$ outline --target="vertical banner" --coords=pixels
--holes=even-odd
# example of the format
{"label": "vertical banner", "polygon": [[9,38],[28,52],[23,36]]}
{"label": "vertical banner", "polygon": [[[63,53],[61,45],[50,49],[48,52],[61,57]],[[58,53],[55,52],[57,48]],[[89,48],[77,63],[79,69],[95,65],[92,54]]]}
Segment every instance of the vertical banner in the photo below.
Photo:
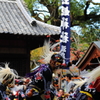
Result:
{"label": "vertical banner", "polygon": [[60,44],[61,42],[60,46],[61,50],[60,51],[61,54],[65,60],[64,61],[65,65],[66,63],[67,65],[70,60],[70,0],[62,0],[62,4],[61,17],[61,25],[60,30],[61,28],[60,39]]}

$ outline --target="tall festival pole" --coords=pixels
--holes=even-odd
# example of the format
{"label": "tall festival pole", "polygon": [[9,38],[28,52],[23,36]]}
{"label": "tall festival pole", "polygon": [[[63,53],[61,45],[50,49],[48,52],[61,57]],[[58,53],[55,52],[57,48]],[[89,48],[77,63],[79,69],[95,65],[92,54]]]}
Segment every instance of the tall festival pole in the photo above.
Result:
{"label": "tall festival pole", "polygon": [[[61,25],[60,30],[61,28],[60,37],[60,47],[61,49],[60,48],[60,53],[64,59],[64,62],[63,63],[67,65],[68,64],[70,60],[70,4],[69,0],[62,0],[62,4],[61,17]],[[63,76],[60,76],[59,81],[59,85],[61,88],[61,77]],[[68,66],[66,66],[64,69],[67,69],[69,68],[65,68]],[[62,71],[63,72],[63,68]]]}
{"label": "tall festival pole", "polygon": [[61,46],[60,44],[61,49],[60,52],[64,59],[66,59],[64,61],[65,65],[66,63],[67,65],[70,60],[70,0],[62,0],[62,4],[61,17],[61,25],[60,29],[61,28],[60,38]]}

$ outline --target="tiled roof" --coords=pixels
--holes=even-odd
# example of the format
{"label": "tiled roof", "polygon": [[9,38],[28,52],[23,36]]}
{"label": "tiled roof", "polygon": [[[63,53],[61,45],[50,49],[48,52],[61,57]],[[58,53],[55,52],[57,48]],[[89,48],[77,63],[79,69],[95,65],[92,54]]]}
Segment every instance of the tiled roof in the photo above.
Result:
{"label": "tiled roof", "polygon": [[[19,0],[0,0],[0,33],[6,34],[7,33],[12,34],[16,34],[31,35],[59,35],[59,31],[60,31],[59,27],[47,24],[39,21],[32,18],[26,10],[21,1]],[[33,25],[31,24],[33,21]]]}

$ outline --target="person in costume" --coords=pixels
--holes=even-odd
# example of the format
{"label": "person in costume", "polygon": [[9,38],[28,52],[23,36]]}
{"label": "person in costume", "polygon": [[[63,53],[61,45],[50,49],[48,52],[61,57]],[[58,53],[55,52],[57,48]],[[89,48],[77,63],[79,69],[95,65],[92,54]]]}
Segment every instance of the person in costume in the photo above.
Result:
{"label": "person in costume", "polygon": [[0,67],[0,100],[8,100],[6,99],[10,100],[7,98],[9,98],[6,94],[6,90],[8,85],[10,84],[14,84],[15,77],[16,78],[18,78],[18,74],[16,70],[12,69],[10,69],[8,65],[10,64],[5,63],[5,67]]}
{"label": "person in costume", "polygon": [[72,100],[99,100],[100,96],[100,66],[98,66],[98,67],[94,69],[90,72],[89,73],[84,75],[86,78],[87,79],[81,81],[77,81],[73,82],[78,85],[75,86],[78,86],[75,91],[73,95],[73,98],[75,99],[69,99]]}
{"label": "person in costume", "polygon": [[15,79],[15,85],[14,86],[10,86],[9,88],[10,92],[11,92],[9,96],[10,100],[15,100],[16,99],[21,100],[25,100],[25,96],[26,97],[24,93],[26,89],[26,87],[27,86],[23,85],[23,80],[17,79]]}
{"label": "person in costume", "polygon": [[51,93],[50,89],[50,85],[52,82],[52,76],[53,72],[60,68],[61,68],[62,62],[63,64],[63,59],[61,55],[59,54],[53,54],[51,57],[50,62],[47,64],[41,64],[37,70],[36,73],[33,74],[32,82],[28,85],[26,92],[27,100],[33,100],[31,99],[36,100],[44,100],[41,98],[41,94],[45,94],[44,95],[45,100],[51,100],[51,96],[50,93],[51,95],[50,91]]}
{"label": "person in costume", "polygon": [[82,93],[88,96],[88,100],[98,100],[100,97],[100,66],[98,66],[98,67],[92,70],[92,71],[85,75],[84,76],[88,77],[86,81],[87,84],[86,89],[85,87],[83,91],[79,91]]}
{"label": "person in costume", "polygon": [[65,78],[67,82],[66,87],[66,91],[65,92],[70,94],[70,92],[72,92],[75,85],[72,80],[72,75],[69,73],[68,72],[65,76]]}
{"label": "person in costume", "polygon": [[50,87],[52,83],[52,74],[55,73],[58,68],[60,68],[63,62],[63,58],[62,57],[59,53],[60,52],[55,52],[53,51],[54,47],[56,47],[59,43],[51,45],[50,42],[51,41],[45,41],[44,43],[43,50],[43,54],[40,59],[44,59],[42,60],[42,64],[39,65],[35,68],[34,69],[32,73],[27,74],[27,77],[29,77],[33,80],[32,81],[27,87],[26,92],[27,100],[32,100],[30,99],[39,100],[44,100],[42,99],[49,100],[53,100],[53,96],[54,98],[53,94],[54,91],[51,92],[53,93],[50,92],[52,89]]}

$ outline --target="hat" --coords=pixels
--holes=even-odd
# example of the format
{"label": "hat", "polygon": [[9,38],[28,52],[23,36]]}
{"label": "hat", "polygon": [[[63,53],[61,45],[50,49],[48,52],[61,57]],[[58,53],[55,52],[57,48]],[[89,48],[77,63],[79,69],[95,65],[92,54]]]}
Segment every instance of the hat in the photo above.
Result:
{"label": "hat", "polygon": [[53,54],[51,57],[51,59],[57,62],[63,63],[63,57],[59,54]]}

